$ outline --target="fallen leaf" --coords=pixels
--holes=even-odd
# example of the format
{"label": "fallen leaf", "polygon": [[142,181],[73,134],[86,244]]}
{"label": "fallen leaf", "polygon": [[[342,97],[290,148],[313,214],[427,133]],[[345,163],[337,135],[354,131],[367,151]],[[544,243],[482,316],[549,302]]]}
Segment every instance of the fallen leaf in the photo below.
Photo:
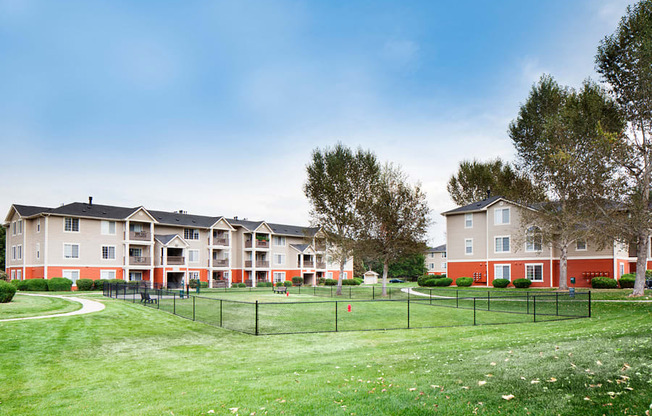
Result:
{"label": "fallen leaf", "polygon": [[212,414],[216,412],[212,409],[207,412],[207,413]]}
{"label": "fallen leaf", "polygon": [[510,400],[514,398],[515,398],[515,396],[511,394],[507,395],[502,395],[502,398],[509,401]]}
{"label": "fallen leaf", "polygon": [[490,365],[495,366],[496,366],[496,363],[495,362],[491,362]]}
{"label": "fallen leaf", "polygon": [[467,386],[462,386],[462,389],[469,390],[469,387]]}
{"label": "fallen leaf", "polygon": [[557,380],[556,378],[552,377],[548,380],[546,381],[551,382],[556,382]]}
{"label": "fallen leaf", "polygon": [[237,412],[239,408],[235,407],[234,408],[230,408],[228,409],[232,412],[230,413],[235,413]]}
{"label": "fallen leaf", "polygon": [[481,386],[487,383],[485,382],[487,381],[482,380],[480,381],[478,381],[478,385]]}
{"label": "fallen leaf", "polygon": [[533,380],[532,379],[531,384],[536,384],[541,382],[538,380]]}
{"label": "fallen leaf", "polygon": [[601,361],[599,360],[597,360],[596,363],[597,365],[602,366],[603,365]]}

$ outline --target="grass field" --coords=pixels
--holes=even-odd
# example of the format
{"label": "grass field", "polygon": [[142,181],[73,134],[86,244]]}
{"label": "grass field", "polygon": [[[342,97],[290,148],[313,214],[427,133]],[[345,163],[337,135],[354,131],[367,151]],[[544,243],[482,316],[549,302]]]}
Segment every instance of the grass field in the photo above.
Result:
{"label": "grass field", "polygon": [[70,312],[77,310],[81,308],[81,304],[58,298],[54,298],[37,296],[28,296],[17,294],[10,303],[0,303],[0,319],[4,319],[19,318],[54,314]]}
{"label": "grass field", "polygon": [[[102,299],[108,308],[95,314],[44,320],[0,323],[0,414],[34,414],[51,415],[94,414],[214,414],[361,415],[500,414],[644,414],[652,403],[650,392],[652,381],[650,322],[652,317],[650,304],[596,304],[591,319],[505,325],[409,330],[284,335],[255,337],[194,322],[150,308],[121,301]],[[447,313],[453,309],[437,308]]]}

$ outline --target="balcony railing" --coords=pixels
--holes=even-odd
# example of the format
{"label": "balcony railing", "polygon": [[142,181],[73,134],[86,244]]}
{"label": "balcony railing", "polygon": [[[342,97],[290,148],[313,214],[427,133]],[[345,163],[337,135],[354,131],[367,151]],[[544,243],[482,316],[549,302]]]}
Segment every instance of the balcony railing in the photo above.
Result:
{"label": "balcony railing", "polygon": [[167,256],[167,264],[170,265],[183,265],[184,263],[184,256]]}
{"label": "balcony railing", "polygon": [[[257,240],[256,243],[256,248],[269,248],[270,244],[269,245],[269,241],[261,240]],[[249,240],[245,242],[245,248],[251,248],[252,246],[252,242],[253,241]]]}
{"label": "balcony railing", "polygon": [[317,262],[316,264],[316,268],[319,269],[326,269],[326,263],[324,262]]}
{"label": "balcony railing", "polygon": [[322,252],[326,251],[326,245],[324,244],[315,244],[315,251]]}
{"label": "balcony railing", "polygon": [[[269,268],[269,261],[263,260],[257,260],[255,263],[257,268]],[[247,268],[251,268],[252,266],[252,260],[245,260],[245,267]]]}
{"label": "balcony railing", "polygon": [[229,263],[228,259],[214,259],[213,261],[213,265],[216,267],[228,267]]}
{"label": "balcony railing", "polygon": [[129,231],[129,239],[132,240],[148,241],[151,240],[151,233],[148,231]]}
{"label": "balcony railing", "polygon": [[138,256],[129,256],[129,264],[132,265],[145,265],[149,266],[151,263],[151,259],[150,257]]}
{"label": "balcony railing", "polygon": [[213,245],[218,246],[228,246],[229,244],[229,239],[225,237],[214,237],[213,240]]}
{"label": "balcony railing", "polygon": [[[314,266],[314,261],[304,260],[303,265],[303,267],[308,268],[313,268]],[[300,263],[299,266],[300,268]]]}

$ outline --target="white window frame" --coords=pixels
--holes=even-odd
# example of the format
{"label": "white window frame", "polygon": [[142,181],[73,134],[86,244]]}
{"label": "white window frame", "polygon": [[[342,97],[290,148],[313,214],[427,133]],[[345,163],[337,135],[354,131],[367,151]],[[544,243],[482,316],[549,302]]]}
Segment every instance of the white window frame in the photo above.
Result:
{"label": "white window frame", "polygon": [[429,269],[432,270],[434,270],[435,266],[435,265],[434,263],[430,263],[429,265]]}
{"label": "white window frame", "polygon": [[[511,222],[511,211],[510,207],[499,207],[494,209],[494,225],[509,225]],[[508,220],[507,222],[503,222],[503,215],[502,213],[507,210],[507,214]]]}
{"label": "white window frame", "polygon": [[[587,251],[588,249],[588,244],[586,240],[587,239],[577,239],[576,242],[575,247],[576,251]],[[583,242],[584,244],[584,248],[580,248],[579,246],[580,242]]]}
{"label": "white window frame", "polygon": [[11,224],[11,232],[12,236],[15,236],[16,234],[16,221],[13,221]]}
{"label": "white window frame", "polygon": [[[116,221],[102,220],[101,223],[101,235],[116,235],[116,230],[117,228]],[[113,232],[111,232],[111,225],[113,225]]]}
{"label": "white window frame", "polygon": [[[538,253],[542,251],[543,245],[543,238],[541,228],[536,226],[531,226],[526,232],[525,252],[531,252]],[[536,249],[537,241],[534,239],[538,237],[539,239],[539,249]]]}
{"label": "white window frame", "polygon": [[348,272],[343,272],[343,276],[342,279],[344,280],[348,279]]}
{"label": "white window frame", "polygon": [[465,224],[464,228],[467,229],[473,228],[473,213],[466,213],[464,219],[464,224]]}
{"label": "white window frame", "polygon": [[447,262],[442,262],[442,269],[446,270],[447,266]]}
{"label": "white window frame", "polygon": [[[505,279],[504,274],[504,268],[507,267],[508,269],[509,276],[507,280],[511,281],[511,264],[494,264],[494,279],[501,278],[501,279]],[[498,270],[499,269],[501,270],[500,277],[498,277],[497,269]]]}
{"label": "white window frame", "polygon": [[286,279],[286,272],[273,272],[273,281],[276,283],[280,282],[284,282]]}
{"label": "white window frame", "polygon": [[[277,266],[281,266],[286,264],[286,255],[282,253],[274,253],[273,255],[274,265]],[[280,258],[280,262],[279,260]]]}
{"label": "white window frame", "polygon": [[333,272],[326,272],[326,278],[329,279],[333,279]]}
{"label": "white window frame", "polygon": [[[101,248],[101,256],[102,260],[115,260],[116,258],[116,253],[117,251],[116,246],[112,245],[103,245]],[[111,247],[113,250],[113,257],[110,257],[111,251]],[[107,257],[104,256],[105,252],[105,248],[106,249]]]}
{"label": "white window frame", "polygon": [[[544,281],[543,274],[544,270],[543,267],[543,263],[526,263],[525,266],[525,277],[533,282],[542,282]],[[541,268],[541,278],[537,280],[531,279],[528,276],[528,268],[531,267],[533,268],[533,278],[536,274],[536,268],[537,266]]]}
{"label": "white window frame", "polygon": [[37,218],[36,225],[36,233],[40,233],[41,225],[41,218]]}
{"label": "white window frame", "polygon": [[[63,224],[63,231],[66,233],[79,233],[80,231],[81,226],[81,222],[79,218],[71,217],[64,217]],[[67,224],[67,220],[70,220],[71,229],[69,230],[66,229]],[[75,220],[77,223],[77,230],[74,230],[74,226]]]}
{"label": "white window frame", "polygon": [[200,272],[198,271],[188,271],[188,280],[196,280],[200,281]]}
{"label": "white window frame", "polygon": [[624,273],[624,265],[625,267],[624,263],[619,263],[619,270],[620,272],[619,277],[623,277],[622,276]]}
{"label": "white window frame", "polygon": [[287,241],[285,236],[272,236],[273,244],[276,247],[286,247],[287,243]]}
{"label": "white window frame", "polygon": [[17,269],[16,272],[16,278],[19,280],[23,280],[23,278],[22,269]]}
{"label": "white window frame", "polygon": [[[67,278],[73,281],[73,286],[76,286],[76,282],[79,278],[80,280],[80,270],[78,269],[63,269],[62,272],[62,277]],[[77,274],[77,276],[74,280],[72,277],[68,276],[65,275],[68,273],[73,273],[76,272]]]}
{"label": "white window frame", "polygon": [[[465,240],[464,247],[464,251],[465,255],[473,255],[473,238],[468,238],[466,239]],[[470,252],[466,249],[470,248]],[[469,244],[468,244],[470,241],[470,247]]]}
{"label": "white window frame", "polygon": [[11,271],[11,280],[15,280],[16,278],[16,271],[17,270],[13,269]]}
{"label": "white window frame", "polygon": [[[142,271],[130,271],[127,277],[129,280],[127,281],[142,281],[143,275]],[[140,275],[140,279],[131,279],[132,275],[137,276],[135,275]]]}
{"label": "white window frame", "polygon": [[17,247],[17,260],[22,260],[23,256],[22,244],[19,244],[15,247]]}
{"label": "white window frame", "polygon": [[116,270],[108,269],[106,270],[100,270],[100,279],[103,280],[108,280],[115,279],[116,277]]}
{"label": "white window frame", "polygon": [[187,240],[199,240],[200,238],[200,233],[199,229],[191,228],[184,228],[184,239]]}
{"label": "white window frame", "polygon": [[[196,249],[189,249],[188,252],[188,259],[189,263],[199,263],[200,261],[200,250]],[[194,260],[193,259],[194,256]]]}
{"label": "white window frame", "polygon": [[[496,254],[507,253],[511,253],[511,235],[503,235],[501,236],[494,236],[494,253]],[[508,244],[508,250],[504,250],[504,240],[506,237]],[[497,241],[499,239],[501,240],[501,244],[500,246],[501,250],[499,252]]]}
{"label": "white window frame", "polygon": [[442,253],[442,258],[447,258],[447,253],[445,252]]}
{"label": "white window frame", "polygon": [[16,250],[16,246],[14,245],[12,246],[11,247],[11,260],[15,260],[17,259],[16,256],[17,251]]}
{"label": "white window frame", "polygon": [[22,219],[19,219],[17,222],[17,235],[21,235],[23,232],[23,223]]}
{"label": "white window frame", "polygon": [[[80,257],[80,244],[76,243],[63,243],[63,258],[66,259],[79,259]],[[71,257],[66,257],[66,246],[71,246]],[[77,246],[77,257],[72,257],[72,248],[73,246]]]}
{"label": "white window frame", "polygon": [[35,247],[36,249],[36,259],[40,259],[40,243],[36,243]]}

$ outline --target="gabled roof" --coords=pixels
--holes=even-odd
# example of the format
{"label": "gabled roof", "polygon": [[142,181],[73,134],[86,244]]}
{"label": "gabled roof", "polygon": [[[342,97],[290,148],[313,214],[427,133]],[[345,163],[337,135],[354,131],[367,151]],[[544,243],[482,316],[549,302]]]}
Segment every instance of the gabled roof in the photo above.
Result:
{"label": "gabled roof", "polygon": [[496,196],[488,198],[481,201],[472,203],[465,206],[459,207],[455,209],[444,212],[440,215],[446,216],[447,215],[465,213],[476,212],[485,210],[486,208],[500,200],[511,202],[511,201],[506,200],[501,196]]}
{"label": "gabled roof", "polygon": [[177,212],[172,212],[149,210],[147,211],[159,222],[163,224],[192,227],[209,228],[222,217],[203,216],[199,215],[184,214]]}
{"label": "gabled roof", "polygon": [[427,248],[429,249],[425,251],[427,252],[434,252],[432,253],[439,252],[446,252],[446,244],[444,244],[431,248]]}
{"label": "gabled roof", "polygon": [[233,219],[227,219],[228,222],[233,226],[239,226],[243,227],[249,231],[253,231],[257,229],[263,222],[264,221],[252,221],[236,219],[235,218]]}
{"label": "gabled roof", "polygon": [[310,245],[308,244],[290,244],[290,246],[301,253],[304,253],[306,250],[310,248]]}
{"label": "gabled roof", "polygon": [[84,217],[102,218],[109,219],[124,219],[140,208],[140,207],[129,208],[105,205],[100,205],[94,204],[90,205],[86,203],[75,202],[51,209],[47,213],[55,215],[66,215]]}
{"label": "gabled roof", "polygon": [[190,245],[187,242],[177,234],[168,234],[164,235],[155,235],[154,238],[158,241],[165,246],[169,245],[174,239],[178,239],[186,246]]}
{"label": "gabled roof", "polygon": [[14,204],[13,206],[21,217],[29,217],[41,213],[49,211],[51,208],[46,207],[34,206],[22,205]]}
{"label": "gabled roof", "polygon": [[309,237],[314,237],[320,229],[319,227],[307,227],[288,225],[283,224],[267,223],[275,234],[288,235],[286,236]]}

